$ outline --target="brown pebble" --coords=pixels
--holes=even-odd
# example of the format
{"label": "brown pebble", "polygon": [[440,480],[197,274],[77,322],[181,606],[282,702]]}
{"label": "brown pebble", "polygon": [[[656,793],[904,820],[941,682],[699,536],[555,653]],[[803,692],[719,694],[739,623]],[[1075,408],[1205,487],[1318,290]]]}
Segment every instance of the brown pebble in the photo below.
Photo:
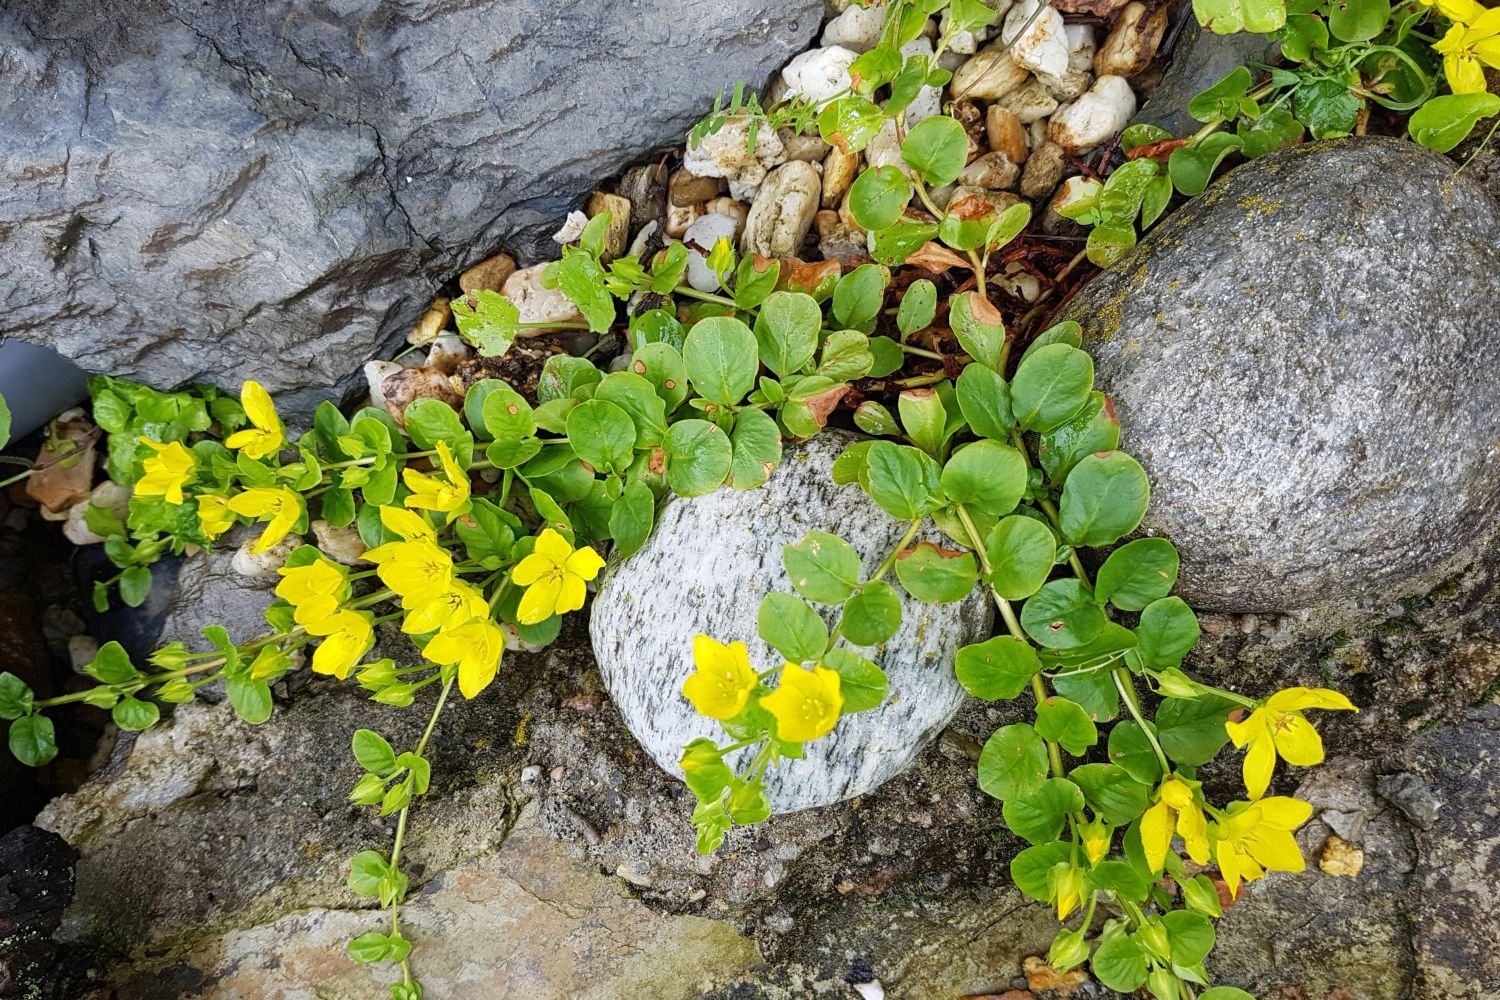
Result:
{"label": "brown pebble", "polygon": [[1060,972],[1052,967],[1043,959],[1037,956],[1027,956],[1023,962],[1023,970],[1029,987],[1034,991],[1052,991],[1060,1000],[1064,1000],[1089,981],[1089,974],[1082,968],[1075,968],[1065,972]]}
{"label": "brown pebble", "polygon": [[446,327],[452,315],[449,299],[445,296],[438,296],[407,336],[408,343],[414,345],[423,345],[431,343]]}
{"label": "brown pebble", "polygon": [[471,266],[459,276],[459,286],[466,293],[472,293],[483,290],[499,292],[505,282],[516,270],[516,263],[510,255],[505,253],[498,253]]}
{"label": "brown pebble", "polygon": [[1029,148],[1025,127],[1015,113],[997,105],[993,105],[987,110],[986,131],[990,149],[1002,153],[1013,163],[1019,165],[1024,163],[1029,153]]}
{"label": "brown pebble", "polygon": [[724,188],[724,179],[703,177],[693,174],[684,168],[680,168],[671,175],[668,187],[670,204],[681,207],[697,205],[717,197]]}
{"label": "brown pebble", "polygon": [[1067,166],[1066,155],[1061,146],[1048,141],[1038,145],[1028,158],[1021,177],[1019,190],[1024,197],[1035,199],[1049,197],[1060,181]]}

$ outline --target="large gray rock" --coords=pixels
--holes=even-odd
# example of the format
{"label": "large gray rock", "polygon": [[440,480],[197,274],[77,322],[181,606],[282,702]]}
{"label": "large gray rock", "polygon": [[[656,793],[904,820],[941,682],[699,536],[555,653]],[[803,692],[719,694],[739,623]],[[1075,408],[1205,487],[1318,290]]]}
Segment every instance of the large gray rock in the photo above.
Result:
{"label": "large gray rock", "polygon": [[[793,590],[781,560],[782,547],[819,528],[847,539],[864,558],[866,574],[872,572],[899,539],[904,529],[856,487],[837,487],[830,476],[833,461],[856,437],[848,432],[829,431],[790,449],[766,485],[749,491],[721,490],[702,498],[669,500],[643,550],[611,569],[601,586],[591,615],[591,633],[601,675],[632,734],[665,771],[679,777],[682,746],[700,736],[727,742],[719,723],[697,714],[680,690],[692,670],[692,637],[702,632],[722,642],[745,641],[752,665],[763,671],[785,660],[756,635],[757,608],[766,592]],[[931,607],[904,596],[902,628],[875,658],[889,678],[889,698],[880,707],[846,717],[828,737],[807,744],[805,760],[788,762],[766,774],[767,790],[775,812],[784,813],[833,803],[870,791],[905,768],[952,717],[965,697],[951,670],[957,648],[989,636],[993,610],[979,589],[961,602]],[[837,621],[837,608],[820,608],[831,627]],[[918,538],[941,539],[935,527]]]}
{"label": "large gray rock", "polygon": [[651,147],[678,140],[719,88],[742,78],[757,87],[816,33],[823,5],[817,0],[539,5],[469,0],[422,0],[394,5],[367,0],[311,6],[286,0],[246,5],[150,0],[109,10],[82,0],[21,0],[0,11],[0,82],[9,108],[0,136],[0,335],[45,343],[91,368],[168,386],[194,378],[230,384],[255,376],[302,412],[352,379],[362,362],[406,332],[442,282],[504,243],[528,258],[549,252],[546,236],[577,197]]}
{"label": "large gray rock", "polygon": [[1296,611],[1341,602],[1373,602],[1378,609],[1431,584],[1482,547],[1500,512],[1500,404],[1489,363],[1500,344],[1500,208],[1473,180],[1454,174],[1451,162],[1403,140],[1373,138],[1317,143],[1270,155],[1241,166],[1152,231],[1127,259],[1086,286],[1063,314],[1082,323],[1103,386],[1113,397],[1127,447],[1144,461],[1156,491],[1144,530],[1169,537],[1183,553],[1180,592],[1197,607],[1221,611]]}

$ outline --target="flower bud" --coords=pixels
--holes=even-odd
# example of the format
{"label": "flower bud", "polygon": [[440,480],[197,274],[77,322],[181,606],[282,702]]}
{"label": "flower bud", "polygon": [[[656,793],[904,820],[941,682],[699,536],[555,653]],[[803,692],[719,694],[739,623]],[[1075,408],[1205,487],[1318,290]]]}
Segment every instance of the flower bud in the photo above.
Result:
{"label": "flower bud", "polygon": [[1113,830],[1098,820],[1081,827],[1082,844],[1091,865],[1095,865],[1107,855],[1110,850]]}
{"label": "flower bud", "polygon": [[1048,953],[1047,960],[1048,964],[1060,972],[1082,964],[1088,957],[1089,949],[1085,939],[1086,927],[1071,931],[1064,930],[1059,932],[1054,939]]}
{"label": "flower bud", "polygon": [[1172,667],[1154,674],[1159,693],[1164,696],[1181,699],[1194,699],[1200,696],[1201,692],[1198,684],[1189,677],[1179,668]]}

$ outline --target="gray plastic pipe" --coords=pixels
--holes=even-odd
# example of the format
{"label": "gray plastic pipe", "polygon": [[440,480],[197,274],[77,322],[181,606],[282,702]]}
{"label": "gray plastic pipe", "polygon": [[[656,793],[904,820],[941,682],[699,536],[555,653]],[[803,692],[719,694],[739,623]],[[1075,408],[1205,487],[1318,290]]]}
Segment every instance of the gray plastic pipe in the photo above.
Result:
{"label": "gray plastic pipe", "polygon": [[2,340],[0,344],[0,390],[12,413],[11,439],[15,440],[29,433],[86,397],[88,376],[70,361],[48,348],[14,340]]}

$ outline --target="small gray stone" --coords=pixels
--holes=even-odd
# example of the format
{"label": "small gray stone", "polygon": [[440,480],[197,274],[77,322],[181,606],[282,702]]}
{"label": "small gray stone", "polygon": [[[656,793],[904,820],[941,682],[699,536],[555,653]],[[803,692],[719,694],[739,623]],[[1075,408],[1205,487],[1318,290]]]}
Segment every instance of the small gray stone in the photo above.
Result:
{"label": "small gray stone", "polygon": [[[701,498],[669,500],[646,547],[608,572],[591,611],[591,634],[601,676],[631,733],[667,772],[676,776],[682,747],[696,737],[722,738],[720,724],[697,714],[680,690],[692,672],[692,638],[701,632],[725,643],[742,640],[759,670],[783,662],[756,634],[757,609],[765,592],[792,590],[781,561],[781,549],[816,528],[846,538],[864,558],[870,573],[900,537],[902,527],[856,487],[837,487],[830,477],[832,462],[856,436],[845,432],[827,431],[789,450],[766,486],[750,491],[722,490]],[[846,717],[828,737],[806,744],[806,760],[790,761],[766,775],[768,791],[775,812],[784,813],[832,803],[870,791],[904,769],[951,718],[965,697],[950,666],[958,647],[989,635],[992,609],[978,590],[962,602],[934,607],[904,599],[902,628],[875,658],[890,679],[890,697],[881,707]],[[831,625],[837,609],[822,609]]]}
{"label": "small gray stone", "polygon": [[1377,777],[1376,788],[1382,798],[1398,808],[1406,817],[1423,830],[1431,830],[1436,824],[1443,804],[1431,787],[1418,776],[1407,772],[1396,773]]}
{"label": "small gray stone", "polygon": [[1240,167],[1151,232],[1132,255],[1085,287],[1061,316],[1079,321],[1122,423],[1122,446],[1142,459],[1156,494],[1143,529],[1170,538],[1183,554],[1179,591],[1196,607],[1220,611],[1293,611],[1370,601],[1378,607],[1432,583],[1484,545],[1500,511],[1500,409],[1489,364],[1500,327],[1494,307],[1500,272],[1500,207],[1447,160],[1400,139],[1371,138],[1311,144],[1266,156]]}

